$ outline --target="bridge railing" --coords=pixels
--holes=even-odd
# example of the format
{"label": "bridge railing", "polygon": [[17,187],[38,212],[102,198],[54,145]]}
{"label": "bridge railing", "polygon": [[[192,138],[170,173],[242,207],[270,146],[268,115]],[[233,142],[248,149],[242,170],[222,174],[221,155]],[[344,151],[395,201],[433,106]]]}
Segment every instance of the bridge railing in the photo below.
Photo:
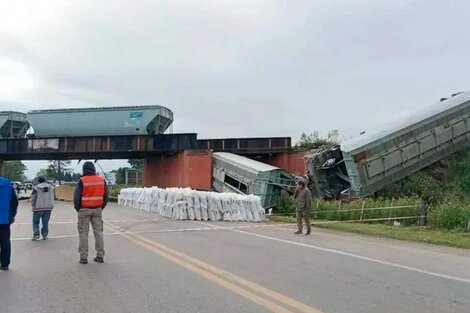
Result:
{"label": "bridge railing", "polygon": [[68,155],[93,154],[98,153],[105,154],[109,154],[111,159],[113,153],[157,153],[197,149],[197,134],[169,134],[167,135],[108,136],[80,137],[37,138],[9,139],[0,139],[0,159],[4,160],[15,159],[23,157],[26,159],[30,156],[34,156],[38,157],[42,155],[49,157],[54,154],[61,155]]}
{"label": "bridge railing", "polygon": [[291,150],[291,137],[272,137],[270,138],[239,138],[217,139],[206,139],[198,140],[198,149],[210,149],[216,152],[235,152],[241,154],[253,154],[267,152],[286,152]]}

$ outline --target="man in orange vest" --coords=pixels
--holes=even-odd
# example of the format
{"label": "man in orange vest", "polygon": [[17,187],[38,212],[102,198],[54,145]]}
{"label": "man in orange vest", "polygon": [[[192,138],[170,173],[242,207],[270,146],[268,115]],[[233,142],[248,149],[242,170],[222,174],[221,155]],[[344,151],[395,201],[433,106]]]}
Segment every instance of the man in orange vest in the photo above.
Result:
{"label": "man in orange vest", "polygon": [[83,174],[76,187],[74,195],[74,206],[78,214],[79,249],[80,257],[80,264],[88,264],[88,244],[89,224],[91,223],[95,239],[95,247],[97,254],[93,261],[99,263],[103,263],[105,254],[104,247],[103,229],[102,210],[106,207],[108,199],[108,193],[105,179],[97,175],[95,167],[92,162],[85,162],[83,166]]}

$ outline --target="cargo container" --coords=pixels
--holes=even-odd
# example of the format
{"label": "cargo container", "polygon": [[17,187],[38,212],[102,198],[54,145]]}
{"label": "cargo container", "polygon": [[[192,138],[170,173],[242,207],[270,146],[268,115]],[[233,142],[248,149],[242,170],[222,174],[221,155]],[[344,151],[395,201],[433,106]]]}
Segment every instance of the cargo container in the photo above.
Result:
{"label": "cargo container", "polygon": [[162,106],[154,105],[156,106],[136,106],[69,109],[47,110],[35,110],[27,112],[27,118],[29,122],[34,130],[34,136],[39,137],[57,137],[80,136],[101,136],[124,135],[146,135],[163,134],[173,122],[173,114],[171,110]]}
{"label": "cargo container", "polygon": [[338,146],[328,147],[318,151],[314,151],[306,156],[309,177],[317,195],[324,198],[338,197],[340,195],[365,196],[373,193],[392,183],[397,181],[446,157],[465,146],[468,142],[470,135],[470,92],[453,94],[451,98],[445,99],[393,124],[384,130],[376,133],[366,134]]}
{"label": "cargo container", "polygon": [[187,150],[168,156],[162,156],[158,158],[154,158],[145,160],[144,165],[142,186],[149,187],[157,186],[162,188],[171,187],[187,187],[199,190],[210,191],[212,186],[212,150]]}
{"label": "cargo container", "polygon": [[0,112],[0,138],[19,138],[24,137],[29,128],[29,125],[26,116],[26,114],[18,112],[8,111]]}

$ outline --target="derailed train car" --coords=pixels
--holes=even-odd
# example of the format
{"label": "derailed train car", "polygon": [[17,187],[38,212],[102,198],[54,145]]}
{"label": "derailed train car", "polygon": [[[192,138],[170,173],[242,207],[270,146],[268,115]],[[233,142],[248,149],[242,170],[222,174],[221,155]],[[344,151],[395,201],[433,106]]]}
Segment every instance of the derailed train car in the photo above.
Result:
{"label": "derailed train car", "polygon": [[283,190],[290,192],[294,192],[295,181],[294,177],[286,171],[281,169],[264,163],[231,153],[221,152],[213,153],[213,189],[218,192],[229,192],[243,194],[252,194],[260,197],[263,208],[272,208],[278,204],[278,200]]}
{"label": "derailed train car", "polygon": [[470,92],[456,94],[435,104],[392,125],[383,131],[365,135],[336,146],[327,147],[307,154],[307,163],[308,177],[317,196],[322,198],[357,197],[369,195],[381,189],[387,185],[397,181],[442,159],[462,148],[467,144],[470,136]]}

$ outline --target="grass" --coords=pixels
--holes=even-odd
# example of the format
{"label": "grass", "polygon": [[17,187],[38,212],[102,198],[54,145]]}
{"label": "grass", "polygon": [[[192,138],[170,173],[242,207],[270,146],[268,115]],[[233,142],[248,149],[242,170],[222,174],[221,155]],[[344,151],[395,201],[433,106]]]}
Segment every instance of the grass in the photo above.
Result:
{"label": "grass", "polygon": [[[350,232],[367,235],[401,240],[421,242],[446,246],[470,249],[470,233],[454,231],[446,231],[436,230],[420,227],[409,227],[395,226],[380,224],[371,224],[349,223],[344,222],[340,223],[317,223],[313,222],[314,226],[321,228],[339,231]],[[289,216],[269,216],[269,221],[287,223],[296,221],[295,217]]]}
{"label": "grass", "polygon": [[267,216],[267,219],[271,222],[292,223],[296,223],[296,218],[292,216],[287,216],[273,215],[271,216]]}
{"label": "grass", "polygon": [[470,249],[470,234],[464,232],[435,230],[419,227],[404,227],[379,224],[340,223],[331,223],[329,224],[316,224],[317,227],[341,231],[352,232],[362,234],[395,239],[400,240],[404,240],[422,242],[441,245]]}

